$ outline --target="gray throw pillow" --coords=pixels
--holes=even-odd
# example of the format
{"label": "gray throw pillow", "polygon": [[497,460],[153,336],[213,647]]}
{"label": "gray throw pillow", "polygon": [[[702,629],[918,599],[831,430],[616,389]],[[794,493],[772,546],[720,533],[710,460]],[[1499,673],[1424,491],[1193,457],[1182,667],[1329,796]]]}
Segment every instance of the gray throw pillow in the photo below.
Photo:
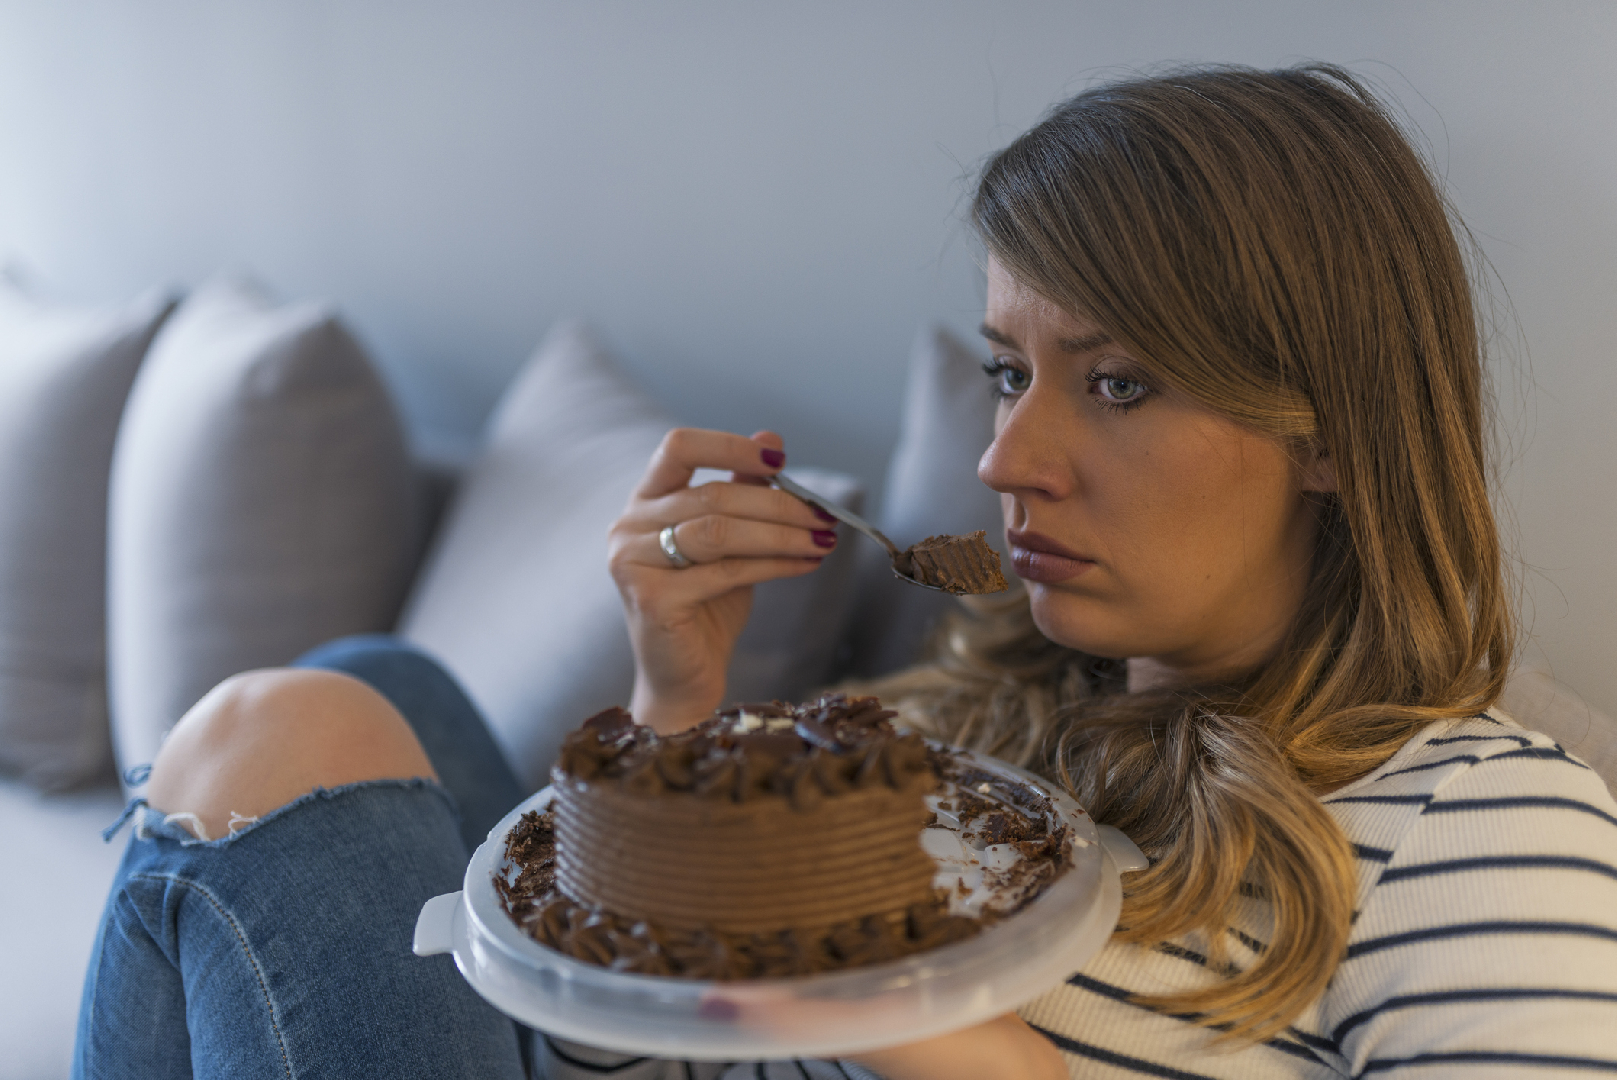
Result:
{"label": "gray throw pillow", "polygon": [[[673,421],[616,367],[595,339],[577,324],[563,324],[552,331],[506,392],[489,423],[485,447],[462,481],[399,626],[401,634],[442,658],[480,707],[518,774],[533,789],[544,785],[561,739],[594,711],[628,702],[633,680],[633,659],[619,596],[607,568],[606,534]],[[730,673],[731,696],[748,700],[790,695],[826,680],[834,657],[852,569],[847,538],[814,574],[760,586]],[[805,471],[795,475],[841,500],[857,501],[863,491],[851,478]]]}
{"label": "gray throw pillow", "polygon": [[388,629],[406,590],[415,537],[415,485],[403,431],[390,395],[362,349],[325,304],[278,305],[252,284],[219,280],[200,289],[185,302],[159,334],[130,395],[113,462],[109,538],[109,647],[114,736],[121,766],[149,763],[167,729],[217,681],[245,669],[283,664],[314,645],[342,634]]}
{"label": "gray throw pillow", "polygon": [[[911,354],[898,440],[889,465],[878,527],[899,546],[907,546],[932,535],[986,531],[989,544],[999,551],[1008,580],[1015,586],[1004,545],[999,495],[978,481],[975,467],[993,437],[994,401],[978,355],[950,331],[937,326],[919,333]],[[861,553],[858,599],[849,636],[852,650],[851,674],[862,678],[883,675],[914,663],[942,617],[959,603],[949,594],[917,588],[894,577],[887,556],[871,544]]]}
{"label": "gray throw pillow", "polygon": [[105,688],[105,578],[108,475],[120,413],[147,347],[174,302],[157,294],[128,305],[100,308],[39,303],[7,277],[0,277],[0,768],[49,791],[112,775]]}

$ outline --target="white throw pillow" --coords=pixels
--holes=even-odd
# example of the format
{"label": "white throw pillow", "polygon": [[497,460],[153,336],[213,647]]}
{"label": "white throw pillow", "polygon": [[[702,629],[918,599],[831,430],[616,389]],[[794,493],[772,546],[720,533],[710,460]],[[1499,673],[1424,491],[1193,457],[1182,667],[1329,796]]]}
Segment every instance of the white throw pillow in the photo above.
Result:
{"label": "white throw pillow", "polygon": [[112,773],[106,701],[105,604],[108,475],[120,413],[148,345],[174,302],[157,294],[125,306],[94,308],[48,304],[34,300],[9,278],[0,276],[0,769],[20,775],[37,787],[52,791]]}
{"label": "white throw pillow", "polygon": [[[901,548],[936,534],[964,534],[983,529],[991,546],[999,551],[1007,578],[1015,586],[1004,545],[999,496],[976,477],[977,463],[993,438],[994,403],[980,357],[948,329],[937,327],[922,331],[912,349],[897,444],[890,460],[878,527]],[[929,634],[958,601],[948,594],[907,585],[892,574],[889,558],[872,544],[861,555],[858,599],[851,630],[853,676],[874,677],[915,663]]]}
{"label": "white throw pillow", "polygon": [[316,644],[344,634],[388,629],[404,597],[415,540],[415,490],[405,437],[391,397],[360,346],[323,303],[277,304],[252,284],[219,280],[196,291],[159,334],[131,393],[115,451],[110,508],[109,649],[114,735],[121,766],[148,763],[172,724],[216,682],[245,669],[283,664]]}
{"label": "white throw pillow", "polygon": [[[633,659],[619,596],[607,568],[606,535],[673,421],[618,369],[591,335],[575,323],[556,327],[512,383],[490,421],[485,448],[460,485],[400,625],[400,633],[441,658],[480,707],[518,774],[532,788],[543,786],[562,738],[585,718],[609,705],[627,705],[633,681]],[[830,673],[851,573],[850,542],[846,539],[818,571],[803,578],[760,586],[731,670],[730,689],[735,698],[783,697],[824,681]],[[856,482],[833,474],[793,473],[837,498],[856,502],[862,493]]]}

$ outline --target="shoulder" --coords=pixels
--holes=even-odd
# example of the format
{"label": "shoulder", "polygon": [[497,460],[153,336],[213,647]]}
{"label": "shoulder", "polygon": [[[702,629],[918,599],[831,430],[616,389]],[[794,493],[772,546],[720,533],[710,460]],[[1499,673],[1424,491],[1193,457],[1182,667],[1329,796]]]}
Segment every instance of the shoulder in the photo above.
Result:
{"label": "shoulder", "polygon": [[1425,833],[1464,832],[1484,822],[1490,827],[1529,823],[1539,828],[1590,830],[1591,836],[1617,842],[1617,805],[1600,776],[1546,735],[1521,728],[1503,714],[1490,713],[1462,720],[1429,725],[1375,772],[1323,798],[1350,838],[1362,844],[1373,835],[1376,850],[1389,854],[1403,843],[1405,831],[1420,825]]}
{"label": "shoulder", "polygon": [[[1502,715],[1485,715],[1429,727],[1374,773],[1323,799],[1354,845],[1361,870],[1352,956],[1375,950],[1365,937],[1386,920],[1401,924],[1445,905],[1452,912],[1476,907],[1482,900],[1471,893],[1479,888],[1518,905],[1530,905],[1538,895],[1575,886],[1575,895],[1585,895],[1598,882],[1617,890],[1617,804],[1599,776],[1545,735],[1524,730]],[[1616,890],[1607,899],[1617,913]]]}
{"label": "shoulder", "polygon": [[1546,736],[1524,730],[1500,714],[1429,727],[1374,774],[1323,799],[1355,844],[1361,867],[1358,912],[1347,954],[1322,1005],[1321,1029],[1356,1072],[1436,1060],[1527,1064],[1528,1056],[1617,1067],[1617,1039],[1593,1032],[1617,1032],[1617,806],[1601,778]]}

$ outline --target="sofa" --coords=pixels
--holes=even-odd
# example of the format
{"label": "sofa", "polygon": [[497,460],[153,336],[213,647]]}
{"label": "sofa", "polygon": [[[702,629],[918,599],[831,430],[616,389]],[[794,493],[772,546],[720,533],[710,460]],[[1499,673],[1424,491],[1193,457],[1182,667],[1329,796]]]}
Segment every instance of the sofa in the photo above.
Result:
{"label": "sofa", "polygon": [[[100,840],[174,721],[216,681],[236,671],[285,663],[312,645],[348,633],[391,630],[440,656],[486,713],[502,747],[529,788],[542,787],[560,738],[586,714],[627,700],[633,666],[615,589],[605,569],[605,534],[662,435],[679,421],[629,379],[588,327],[558,324],[511,383],[474,451],[424,455],[412,443],[373,362],[328,303],[285,303],[249,280],[211,280],[181,299],[161,292],[105,309],[56,305],[8,278],[0,281],[0,632],[0,863],[8,868],[0,894],[0,1080],[66,1076],[80,982],[99,910],[123,843]],[[911,663],[953,599],[896,582],[878,548],[847,533],[816,574],[760,587],[728,677],[731,700],[793,698],[843,677],[876,675]],[[901,543],[939,532],[998,531],[998,499],[974,480],[975,461],[991,437],[992,407],[973,350],[942,329],[918,335],[879,507],[857,478],[791,461],[787,472],[823,496],[866,515]],[[1524,725],[1547,731],[1617,784],[1617,726],[1543,671],[1516,672],[1506,705]]]}

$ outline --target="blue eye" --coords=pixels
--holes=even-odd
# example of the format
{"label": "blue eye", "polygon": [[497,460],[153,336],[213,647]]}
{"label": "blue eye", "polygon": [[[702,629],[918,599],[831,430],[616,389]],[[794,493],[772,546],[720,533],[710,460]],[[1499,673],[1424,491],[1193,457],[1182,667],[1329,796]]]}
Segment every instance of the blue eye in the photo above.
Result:
{"label": "blue eye", "polygon": [[1093,388],[1097,403],[1103,407],[1124,410],[1138,407],[1152,392],[1141,380],[1123,375],[1094,370],[1085,377]]}
{"label": "blue eye", "polygon": [[983,364],[983,369],[992,381],[991,391],[996,400],[1017,396],[1026,391],[1031,382],[1031,375],[1023,369],[1010,363],[999,357],[995,357]]}

